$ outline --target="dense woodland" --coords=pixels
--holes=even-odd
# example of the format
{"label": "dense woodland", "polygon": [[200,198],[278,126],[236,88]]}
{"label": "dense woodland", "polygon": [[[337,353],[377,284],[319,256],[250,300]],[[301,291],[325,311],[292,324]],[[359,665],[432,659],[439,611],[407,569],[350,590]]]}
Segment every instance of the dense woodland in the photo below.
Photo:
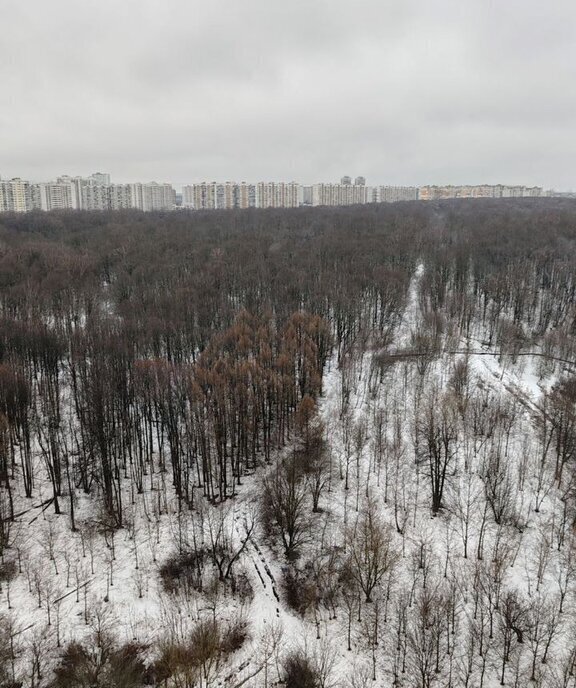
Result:
{"label": "dense woodland", "polygon": [[346,208],[155,213],[36,213],[0,215],[0,677],[1,687],[229,687],[354,688],[371,685],[407,687],[576,686],[576,202],[558,199],[394,203]]}

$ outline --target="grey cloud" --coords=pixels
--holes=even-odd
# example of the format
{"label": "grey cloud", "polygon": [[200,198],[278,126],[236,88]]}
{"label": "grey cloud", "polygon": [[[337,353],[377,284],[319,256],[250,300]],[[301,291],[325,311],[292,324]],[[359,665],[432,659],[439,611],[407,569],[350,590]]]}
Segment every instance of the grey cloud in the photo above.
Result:
{"label": "grey cloud", "polygon": [[296,179],[306,182],[336,179],[345,173],[364,174],[372,183],[535,183],[563,188],[574,188],[576,77],[576,6],[570,2],[507,1],[465,2],[454,0],[405,0],[401,3],[384,0],[210,0],[52,0],[2,0],[0,7],[0,174],[40,179],[107,168],[118,181],[157,179],[183,183],[205,179]]}

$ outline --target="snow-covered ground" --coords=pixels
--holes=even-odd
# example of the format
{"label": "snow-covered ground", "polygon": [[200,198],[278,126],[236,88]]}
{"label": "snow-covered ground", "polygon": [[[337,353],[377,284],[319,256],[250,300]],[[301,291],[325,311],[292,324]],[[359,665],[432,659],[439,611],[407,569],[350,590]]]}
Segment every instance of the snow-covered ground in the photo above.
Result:
{"label": "snow-covered ground", "polygon": [[[185,635],[201,618],[246,619],[250,639],[207,679],[206,685],[255,686],[274,685],[280,678],[279,661],[291,649],[302,648],[316,663],[329,665],[327,685],[358,686],[499,686],[503,666],[506,685],[574,686],[574,676],[560,681],[573,645],[576,560],[573,529],[562,520],[562,491],[553,478],[553,446],[543,450],[537,423],[543,393],[549,389],[559,370],[541,379],[538,360],[522,356],[515,362],[497,355],[439,353],[427,367],[418,367],[417,358],[397,361],[377,374],[376,347],[339,366],[335,356],[327,364],[319,407],[331,458],[331,474],[317,514],[308,509],[309,538],[296,562],[286,562],[279,542],[269,539],[260,524],[255,528],[235,569],[246,573],[254,595],[242,601],[223,585],[214,592],[167,593],[162,586],[159,567],[183,544],[207,530],[198,511],[179,511],[166,476],[154,475],[142,494],[134,494],[126,481],[127,527],[104,536],[93,523],[97,516],[91,497],[78,495],[76,532],[71,532],[67,501],[63,498],[61,516],[40,505],[49,497],[49,484],[38,476],[34,499],[15,496],[16,519],[3,560],[16,564],[17,575],[2,584],[0,599],[15,645],[15,673],[30,676],[30,646],[40,645],[45,677],[67,643],[89,638],[98,622],[107,625],[122,642],[134,641],[149,646],[149,660],[162,638]],[[370,504],[374,504],[394,553],[394,565],[379,580],[371,603],[355,597],[352,611],[341,598],[335,611],[319,605],[301,615],[289,608],[284,595],[282,577],[290,567],[305,575],[306,566],[333,550],[343,562],[349,554],[349,535]],[[453,429],[441,510],[433,516],[423,427],[432,412]],[[263,477],[276,467],[266,467],[245,479],[229,509],[227,523],[237,547],[244,540],[244,523],[258,512]],[[417,290],[426,266],[418,265],[410,285],[405,312],[395,333],[394,350],[408,349],[421,317]],[[467,374],[457,399],[453,382],[456,362],[467,362]],[[507,513],[497,520],[486,499],[488,484]],[[343,375],[351,386],[347,405],[342,402]],[[479,349],[478,345],[462,340],[458,350]],[[494,425],[474,430],[473,420]],[[488,473],[498,469],[495,485]],[[531,682],[533,662],[538,667]]]}

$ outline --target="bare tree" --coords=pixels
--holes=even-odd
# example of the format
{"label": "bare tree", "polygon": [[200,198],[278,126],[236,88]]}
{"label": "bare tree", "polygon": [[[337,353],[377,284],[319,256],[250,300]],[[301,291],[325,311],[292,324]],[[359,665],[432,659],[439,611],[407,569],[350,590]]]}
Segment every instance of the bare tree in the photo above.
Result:
{"label": "bare tree", "polygon": [[507,591],[500,603],[498,610],[499,629],[501,642],[500,647],[501,664],[500,677],[500,685],[505,685],[505,670],[511,658],[511,653],[515,645],[523,645],[528,624],[528,619],[527,608],[517,592],[513,591]]}
{"label": "bare tree", "polygon": [[408,656],[408,661],[411,668],[412,684],[418,688],[431,688],[440,678],[443,656],[441,651],[443,637],[445,633],[444,621],[445,609],[445,600],[440,590],[423,589],[418,596],[414,608],[414,613],[410,618],[407,636],[410,652]]}
{"label": "bare tree", "polygon": [[308,538],[308,520],[306,514],[306,488],[299,474],[296,458],[292,454],[290,458],[278,466],[263,482],[262,516],[266,527],[271,527],[278,530],[284,547],[285,553],[288,558],[294,557],[301,546]]}
{"label": "bare tree", "polygon": [[556,600],[550,600],[544,595],[538,595],[531,600],[527,613],[526,624],[526,631],[527,641],[531,656],[530,681],[536,681],[537,670],[538,664],[546,666],[553,641],[560,629],[559,605]]}
{"label": "bare tree", "polygon": [[234,565],[239,559],[247,546],[255,526],[255,516],[248,512],[243,519],[243,532],[237,531],[233,507],[222,505],[214,508],[208,508],[204,521],[207,532],[207,540],[209,555],[213,563],[217,567],[219,578],[222,582],[232,575]]}
{"label": "bare tree", "polygon": [[398,556],[393,547],[393,538],[390,528],[384,524],[378,515],[376,505],[373,499],[367,499],[353,527],[349,529],[347,536],[348,564],[351,574],[364,594],[366,602],[371,602],[373,593],[384,577],[397,562]]}
{"label": "bare tree", "polygon": [[457,426],[454,411],[447,399],[439,399],[434,395],[425,402],[425,406],[420,415],[416,429],[416,450],[417,460],[421,461],[426,467],[431,489],[431,506],[433,515],[437,515],[443,505],[444,488],[454,457],[454,446],[457,439]]}

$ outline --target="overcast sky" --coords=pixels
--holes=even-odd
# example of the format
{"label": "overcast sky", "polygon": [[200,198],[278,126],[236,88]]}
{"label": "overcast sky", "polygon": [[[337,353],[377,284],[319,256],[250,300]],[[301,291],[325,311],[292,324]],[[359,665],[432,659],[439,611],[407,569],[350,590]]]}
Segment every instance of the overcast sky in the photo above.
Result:
{"label": "overcast sky", "polygon": [[109,171],[114,181],[170,181],[177,184],[206,180],[259,180],[336,181],[344,174],[365,176],[373,184],[475,183],[527,183],[562,189],[576,189],[576,2],[570,0],[227,0],[0,0],[0,175],[41,181],[60,175]]}

